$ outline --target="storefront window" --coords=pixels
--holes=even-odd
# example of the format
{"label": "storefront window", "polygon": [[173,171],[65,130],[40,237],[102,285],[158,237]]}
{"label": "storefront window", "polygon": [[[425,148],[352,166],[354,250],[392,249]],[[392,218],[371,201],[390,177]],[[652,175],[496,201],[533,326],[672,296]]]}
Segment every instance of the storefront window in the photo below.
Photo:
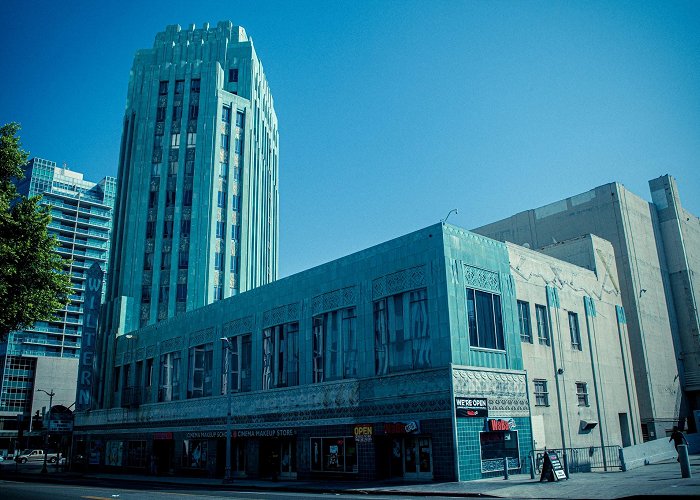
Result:
{"label": "storefront window", "polygon": [[106,452],[106,465],[113,466],[123,466],[123,441],[107,441]]}
{"label": "storefront window", "polygon": [[204,440],[185,440],[183,443],[184,447],[184,451],[183,455],[185,462],[184,466],[192,468],[206,468],[207,464],[208,450],[208,441]]}
{"label": "storefront window", "polygon": [[336,438],[311,438],[311,470],[319,472],[339,472],[350,473],[357,472],[357,461],[355,440],[354,437],[340,437]]}
{"label": "storefront window", "polygon": [[127,465],[131,467],[138,467],[142,468],[146,466],[146,441],[129,441],[127,445]]}
{"label": "storefront window", "polygon": [[481,432],[480,437],[482,467],[482,472],[500,471],[504,469],[504,458],[509,458],[509,468],[520,468],[518,437],[517,431],[508,431],[503,431]]}

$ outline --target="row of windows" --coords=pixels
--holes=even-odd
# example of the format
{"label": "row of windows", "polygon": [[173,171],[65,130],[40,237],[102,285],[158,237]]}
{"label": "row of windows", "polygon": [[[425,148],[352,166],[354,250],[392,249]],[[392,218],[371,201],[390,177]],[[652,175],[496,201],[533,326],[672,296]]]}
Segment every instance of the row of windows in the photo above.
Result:
{"label": "row of windows", "polygon": [[[375,366],[377,375],[431,367],[431,342],[428,317],[427,290],[419,289],[383,298],[373,303]],[[315,315],[312,320],[312,380],[316,383],[332,380],[356,377],[358,373],[358,333],[356,327],[356,308],[350,307]],[[298,385],[300,369],[299,345],[300,341],[299,323],[295,321],[264,329],[262,333],[262,358],[261,387],[265,389]],[[190,349],[190,366],[188,374],[188,397],[212,396],[213,358],[213,343]],[[252,334],[246,334],[230,338],[231,354],[232,388],[236,391],[251,390]],[[167,401],[179,398],[180,352],[162,354],[160,361],[159,401]],[[159,302],[167,302],[169,287],[164,284],[160,287]],[[229,362],[224,358],[221,374],[223,378],[228,376]],[[150,303],[151,286],[143,286],[142,294]],[[178,286],[178,297],[186,298],[186,287]],[[125,376],[122,387],[126,388],[131,381]],[[144,383],[148,388],[152,380],[148,374]],[[115,393],[120,378],[115,374]],[[141,385],[140,377],[136,377],[136,384]],[[147,360],[148,365],[152,366],[153,360]],[[191,349],[199,349],[193,355]],[[224,383],[222,392],[228,385]]]}
{"label": "row of windows", "polygon": [[[532,330],[530,316],[530,307],[528,302],[524,301],[517,301],[519,323],[521,340],[522,342],[533,343]],[[547,307],[543,305],[535,304],[537,330],[538,340],[539,344],[549,346],[551,343],[548,318]],[[568,312],[568,320],[571,344],[574,349],[581,351],[582,347],[579,324],[578,314],[573,312]]]}
{"label": "row of windows", "polygon": [[[193,93],[199,93],[201,85],[201,79],[191,79],[190,84],[190,91]],[[175,95],[182,95],[184,91],[184,80],[175,80]],[[167,95],[168,91],[169,83],[168,81],[160,81],[159,86],[159,95]]]}
{"label": "row of windows", "polygon": [[[548,381],[544,379],[536,379],[532,381],[534,385],[535,403],[536,406],[550,406],[549,400]],[[576,388],[577,402],[578,406],[585,407],[589,406],[589,399],[587,383],[583,382],[576,382]]]}
{"label": "row of windows", "polygon": [[[179,283],[176,287],[176,302],[183,302],[186,300],[187,292],[187,283]],[[169,295],[169,285],[161,285],[159,289],[158,299],[159,303],[167,303]],[[142,285],[142,303],[147,304],[151,303],[151,285]]]}
{"label": "row of windows", "polygon": [[[381,375],[432,366],[428,316],[427,291],[423,288],[386,297],[373,302],[375,373]],[[312,346],[313,382],[357,376],[357,336],[355,328],[355,308],[346,308],[313,317]],[[263,332],[263,388],[299,384],[299,365],[298,322],[275,326]],[[474,289],[466,289],[469,342],[471,346],[484,349],[505,350],[501,299],[499,295]],[[546,345],[550,344],[546,306],[536,305],[539,342]],[[522,337],[531,339],[528,302],[519,301],[518,306]],[[547,380],[535,380],[535,394],[538,405],[548,405]],[[580,349],[577,314],[569,313],[572,345]],[[223,267],[223,253],[215,252],[214,264],[217,270]],[[214,301],[223,297],[223,286],[217,284],[214,288]],[[580,390],[580,401],[588,401],[586,386],[582,383]],[[237,256],[231,256],[231,266],[235,273],[238,266]],[[160,297],[166,301],[169,289],[161,286]],[[169,251],[161,260],[169,266]],[[186,266],[186,257],[181,252],[180,263]],[[245,385],[239,379],[234,385],[239,387]],[[250,370],[248,365],[241,371]]]}

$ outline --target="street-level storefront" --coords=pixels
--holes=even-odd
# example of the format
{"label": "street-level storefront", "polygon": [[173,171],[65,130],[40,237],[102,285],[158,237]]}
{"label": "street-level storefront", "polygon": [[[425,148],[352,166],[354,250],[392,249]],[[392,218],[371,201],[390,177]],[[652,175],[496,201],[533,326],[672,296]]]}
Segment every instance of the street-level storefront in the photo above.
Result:
{"label": "street-level storefront", "polygon": [[[420,433],[420,421],[408,421],[311,428],[298,428],[234,429],[231,434],[231,469],[233,476],[241,478],[282,479],[341,477],[353,479],[361,477],[380,478],[432,479],[433,475],[432,436]],[[223,477],[226,464],[226,430],[203,431],[132,433],[127,439],[105,434],[77,437],[75,444],[76,453],[87,456],[87,463],[93,467],[160,475],[178,474],[192,476]]]}

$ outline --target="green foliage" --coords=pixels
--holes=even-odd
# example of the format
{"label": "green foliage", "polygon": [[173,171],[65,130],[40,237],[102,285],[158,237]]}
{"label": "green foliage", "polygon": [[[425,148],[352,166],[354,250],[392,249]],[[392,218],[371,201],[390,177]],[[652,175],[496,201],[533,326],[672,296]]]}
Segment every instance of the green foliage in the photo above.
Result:
{"label": "green foliage", "polygon": [[22,166],[26,164],[28,154],[22,150],[18,133],[20,126],[14,122],[0,127],[0,341],[5,340],[10,331],[31,327],[36,321],[50,319],[56,311],[67,304],[70,291],[70,277],[62,273],[64,262],[54,250],[57,240],[48,234],[47,227],[51,219],[48,208],[40,205],[40,196],[29,198],[19,196],[13,181],[23,178]]}

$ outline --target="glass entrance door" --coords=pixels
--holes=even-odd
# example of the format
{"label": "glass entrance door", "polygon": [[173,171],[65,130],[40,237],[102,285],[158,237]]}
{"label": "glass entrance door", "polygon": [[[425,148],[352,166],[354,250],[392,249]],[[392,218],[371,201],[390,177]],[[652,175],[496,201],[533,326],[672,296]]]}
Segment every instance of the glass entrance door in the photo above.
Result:
{"label": "glass entrance door", "polygon": [[432,479],[433,475],[432,470],[432,454],[431,439],[427,437],[406,437],[404,440],[404,477],[408,479]]}

